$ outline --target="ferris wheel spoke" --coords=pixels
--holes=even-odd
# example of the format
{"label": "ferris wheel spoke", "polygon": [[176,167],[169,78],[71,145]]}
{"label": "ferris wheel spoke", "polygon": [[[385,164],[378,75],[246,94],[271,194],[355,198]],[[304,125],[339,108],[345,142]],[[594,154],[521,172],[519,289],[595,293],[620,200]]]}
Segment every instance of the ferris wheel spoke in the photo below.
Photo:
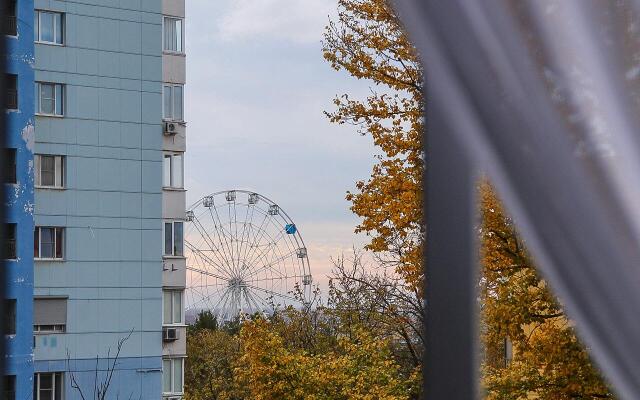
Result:
{"label": "ferris wheel spoke", "polygon": [[289,300],[293,301],[297,301],[297,299],[296,298],[292,296],[287,294],[287,295],[273,291],[267,289],[261,288],[257,286],[246,284],[247,287],[252,289],[258,291],[268,294],[272,296],[279,297]]}
{"label": "ferris wheel spoke", "polygon": [[254,282],[275,281],[282,281],[287,279],[296,278],[304,279],[305,275],[284,275],[281,277],[265,278],[255,279],[251,279],[247,281],[252,283]]}
{"label": "ferris wheel spoke", "polygon": [[250,265],[261,258],[261,256],[265,254],[266,252],[270,250],[270,248],[276,246],[283,237],[284,230],[280,231],[279,235],[273,240],[269,243],[269,247],[264,248],[263,250],[258,253],[253,255],[249,262]]}
{"label": "ferris wheel spoke", "polygon": [[289,257],[290,257],[296,253],[296,250],[293,251],[285,255],[280,257],[269,264],[267,264],[263,266],[251,273],[248,277],[252,276],[256,274],[260,271],[264,269],[268,268],[275,272],[277,272],[277,270],[273,269],[273,265],[278,262],[282,261]]}
{"label": "ferris wheel spoke", "polygon": [[203,252],[193,246],[189,242],[185,240],[184,242],[187,248],[196,254],[204,263],[208,264],[213,267],[220,272],[228,274],[231,276],[233,275],[224,265],[220,265],[217,263]]}
{"label": "ferris wheel spoke", "polygon": [[[246,260],[246,243],[248,243],[253,215],[253,207],[251,213],[251,219],[249,219],[249,210],[251,205],[247,203],[247,208],[245,214],[242,233],[240,241],[239,256],[244,260]],[[247,240],[245,242],[245,236],[247,236]],[[246,229],[248,225],[249,229]]]}
{"label": "ferris wheel spoke", "polygon": [[[212,215],[212,221],[216,230],[218,241],[220,243],[220,247],[216,246],[212,238],[211,242],[215,245],[213,246],[218,249],[218,255],[220,259],[220,263],[223,264],[228,264],[227,257],[227,256],[224,245],[221,240],[220,235],[215,222]],[[194,218],[206,233],[206,230],[198,218]],[[221,252],[219,251],[222,250]]]}
{"label": "ferris wheel spoke", "polygon": [[[233,270],[234,269],[234,265],[233,258],[226,235],[224,233],[224,228],[218,214],[217,209],[216,207],[211,207],[209,209],[212,219],[215,228],[218,233],[219,240],[222,244],[222,239],[220,239],[220,235],[223,238],[226,245],[227,249],[229,252],[229,257],[228,262],[232,265],[229,265],[229,268]],[[220,224],[220,230],[222,230],[222,234],[218,229],[218,226],[215,221],[215,218],[213,214],[212,208],[214,209],[217,219]]]}
{"label": "ferris wheel spoke", "polygon": [[216,246],[213,240],[202,224],[198,218],[194,216],[194,225],[200,234],[200,235],[214,253],[216,257],[221,264],[225,264],[224,260],[224,256],[220,253],[220,249]]}
{"label": "ferris wheel spoke", "polygon": [[229,226],[230,239],[229,237],[230,242],[231,256],[234,266],[235,269],[236,267],[234,253],[234,237],[232,224],[231,207],[231,203],[227,202]]}
{"label": "ferris wheel spoke", "polygon": [[249,290],[245,289],[244,292],[245,292],[245,296],[248,300],[248,303],[254,302],[253,303],[256,310],[257,312],[262,311],[261,308],[262,308]]}
{"label": "ferris wheel spoke", "polygon": [[229,278],[215,274],[211,272],[199,269],[191,266],[187,266],[186,269],[200,274],[205,275],[229,282]]}

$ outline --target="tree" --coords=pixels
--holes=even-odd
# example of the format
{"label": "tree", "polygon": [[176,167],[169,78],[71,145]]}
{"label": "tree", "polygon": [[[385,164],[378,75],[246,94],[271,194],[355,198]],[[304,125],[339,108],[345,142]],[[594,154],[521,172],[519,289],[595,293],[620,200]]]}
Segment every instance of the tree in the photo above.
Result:
{"label": "tree", "polygon": [[185,367],[185,400],[239,400],[247,398],[247,393],[237,382],[234,371],[237,367],[239,358],[241,354],[239,337],[219,329],[200,329],[191,331],[187,338],[187,361]]}
{"label": "tree", "polygon": [[324,57],[334,69],[346,71],[356,78],[368,80],[375,85],[367,99],[353,99],[347,93],[333,99],[337,110],[325,113],[333,123],[358,125],[359,133],[371,135],[375,144],[382,152],[373,168],[370,179],[356,183],[357,191],[346,193],[353,212],[363,219],[355,231],[372,236],[367,248],[376,253],[381,263],[392,265],[414,290],[421,291],[423,278],[421,259],[424,232],[422,221],[422,176],[424,163],[421,145],[423,122],[422,73],[415,49],[401,29],[396,15],[384,0],[338,0],[338,20],[330,22],[325,31],[323,45]]}
{"label": "tree", "polygon": [[[94,373],[94,383],[92,388],[82,388],[79,383],[76,375],[76,371],[71,368],[71,356],[67,348],[67,373],[71,387],[76,391],[82,400],[86,400],[90,399],[97,400],[105,400],[110,393],[110,388],[114,373],[116,369],[122,348],[131,336],[133,332],[133,328],[128,335],[118,340],[115,353],[112,359],[111,354],[111,347],[107,351],[107,355],[105,359],[106,365],[104,371],[100,366],[100,359],[98,355],[96,357],[96,363]],[[129,400],[133,397],[133,392],[128,397]],[[116,393],[116,398],[120,398],[120,394]],[[90,392],[92,397],[87,397]]]}
{"label": "tree", "polygon": [[333,399],[338,400],[381,399],[392,400],[409,398],[409,383],[398,378],[399,367],[389,355],[389,345],[387,341],[374,338],[363,329],[359,329],[353,340],[343,337],[339,338],[335,348],[325,353],[313,354],[300,349],[288,348],[280,335],[274,331],[267,320],[259,318],[242,324],[241,339],[243,349],[240,364],[243,368],[238,368],[238,378],[249,390],[253,399],[281,399],[285,400],[304,399]]}
{"label": "tree", "polygon": [[189,326],[190,330],[198,331],[203,329],[216,330],[219,328],[218,318],[209,310],[201,310],[198,314],[195,323]]}
{"label": "tree", "polygon": [[[484,384],[488,399],[526,399],[533,395],[545,399],[589,399],[612,398],[612,394],[591,362],[587,351],[577,338],[571,323],[565,316],[561,306],[537,272],[525,245],[518,235],[512,221],[505,213],[489,185],[483,184],[480,188],[482,223],[480,231],[482,250],[481,304],[483,317],[483,341],[486,351],[484,363]],[[513,344],[513,359],[507,363],[504,357],[505,339]]]}

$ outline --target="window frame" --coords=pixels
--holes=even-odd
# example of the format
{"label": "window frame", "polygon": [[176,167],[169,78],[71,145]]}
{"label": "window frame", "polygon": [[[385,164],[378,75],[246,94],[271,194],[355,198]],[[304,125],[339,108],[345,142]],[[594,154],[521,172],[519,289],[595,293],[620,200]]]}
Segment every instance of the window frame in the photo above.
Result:
{"label": "window frame", "polygon": [[5,151],[4,155],[5,159],[4,164],[5,171],[3,183],[8,184],[17,184],[17,161],[18,153],[16,148],[7,147],[3,150]]}
{"label": "window frame", "polygon": [[[184,220],[163,220],[163,258],[184,258]],[[182,242],[180,248],[180,254],[175,254],[177,253],[175,227],[179,223],[182,227]],[[167,225],[171,224],[171,253],[166,253],[167,247]]]}
{"label": "window frame", "polygon": [[[66,241],[66,231],[65,227],[55,226],[34,226],[34,261],[64,261],[66,253],[65,249]],[[53,249],[54,257],[41,257],[42,251],[42,229],[53,229]],[[60,257],[57,257],[58,242],[57,244],[59,236],[61,240],[60,251]],[[36,246],[38,247],[36,256]],[[37,237],[35,236],[37,231]]]}
{"label": "window frame", "polygon": [[[184,394],[184,363],[185,357],[163,357],[162,370],[162,392],[163,396],[172,395],[180,395]],[[181,387],[179,391],[175,391],[175,366],[174,366],[177,361],[181,364]],[[170,364],[170,391],[165,391],[165,361],[168,361]]]}
{"label": "window frame", "polygon": [[[17,299],[13,298],[8,299],[4,299],[4,307],[5,307],[3,320],[4,324],[3,335],[6,336],[15,336],[17,333]],[[11,328],[10,331],[6,329]]]}
{"label": "window frame", "polygon": [[[163,189],[184,189],[184,152],[168,152],[163,154]],[[179,165],[179,175],[176,169],[176,165]],[[180,184],[176,184],[175,180],[176,176]],[[175,160],[179,159],[179,161]]]}
{"label": "window frame", "polygon": [[[18,90],[19,86],[19,78],[17,74],[9,73],[5,73],[5,92],[6,100],[5,98],[6,106],[6,110],[13,111],[19,110],[19,98],[20,98]],[[9,97],[11,91],[15,99],[15,104],[10,104]]]}
{"label": "window frame", "polygon": [[[66,188],[66,155],[36,153],[38,154],[34,154],[34,187],[40,189],[56,189],[60,190]],[[42,184],[42,157],[54,157],[54,168],[53,172],[54,176],[54,185],[46,185]],[[58,174],[57,166],[60,165],[60,170]],[[56,185],[59,180],[60,184]]]}
{"label": "window frame", "polygon": [[[162,45],[163,53],[169,54],[180,55],[185,55],[185,28],[184,17],[180,17],[168,15],[163,15],[162,32]],[[172,50],[167,48],[166,33],[167,20],[172,20],[175,25],[175,21],[180,21],[180,41],[178,41],[177,33],[175,40],[176,47],[179,47],[179,50]],[[178,33],[177,32],[178,30],[174,28],[174,32]]]}
{"label": "window frame", "polygon": [[[38,9],[34,9],[34,43],[41,44],[59,46],[65,46],[65,13],[57,11]],[[50,41],[42,40],[41,18],[41,14],[53,14],[54,16],[53,34],[54,40]],[[60,44],[56,41],[58,33],[57,25],[58,19],[54,15],[60,15]]]}
{"label": "window frame", "polygon": [[[18,252],[17,246],[18,244],[17,237],[18,239],[17,223],[11,222],[4,223],[5,235],[3,246],[7,246],[6,258],[2,257],[2,259],[6,261],[17,260]],[[13,252],[7,250],[10,246],[10,242],[13,242]]]}
{"label": "window frame", "polygon": [[[66,84],[57,82],[37,81],[35,83],[36,98],[35,101],[35,115],[40,116],[63,118],[66,110],[65,104]],[[42,109],[42,85],[51,85],[54,87],[53,102],[53,113],[43,112]],[[58,113],[58,106],[57,102],[59,98],[60,102],[60,113]],[[57,95],[59,90],[59,96]]]}
{"label": "window frame", "polygon": [[[162,107],[163,121],[177,122],[180,123],[184,122],[184,84],[164,82],[162,92]],[[176,118],[176,101],[175,90],[178,86],[181,90],[181,100],[179,108],[180,108],[180,118]],[[172,115],[166,115],[166,110],[167,92],[169,92],[170,96],[171,111],[170,114]]]}
{"label": "window frame", "polygon": [[[54,371],[52,372],[35,372],[34,375],[33,389],[34,391],[33,396],[33,400],[40,400],[41,396],[41,390],[40,386],[41,384],[41,377],[44,375],[51,375],[52,383],[50,400],[64,400],[65,394],[64,376],[64,372],[60,371]],[[59,390],[57,390],[56,385],[57,383],[61,384]],[[57,398],[56,394],[59,394],[59,398]]]}
{"label": "window frame", "polygon": [[[184,289],[163,288],[162,310],[163,326],[185,326],[184,297]],[[171,321],[167,322],[165,319],[165,296],[170,294],[171,298],[171,308],[170,313],[171,317]],[[180,299],[180,317],[178,322],[174,321],[176,301],[176,297]]]}

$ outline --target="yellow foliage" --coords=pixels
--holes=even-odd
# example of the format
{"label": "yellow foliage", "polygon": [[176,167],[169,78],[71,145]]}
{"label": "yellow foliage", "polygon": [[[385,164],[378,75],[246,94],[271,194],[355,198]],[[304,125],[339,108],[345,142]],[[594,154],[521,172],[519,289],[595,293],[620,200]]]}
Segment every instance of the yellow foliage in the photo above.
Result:
{"label": "yellow foliage", "polygon": [[394,13],[384,0],[338,0],[338,20],[330,23],[325,32],[323,53],[326,60],[337,70],[344,70],[358,79],[367,79],[376,85],[367,99],[353,99],[345,94],[334,99],[335,111],[326,113],[332,122],[353,124],[359,127],[361,133],[371,136],[375,144],[382,152],[373,168],[370,179],[356,183],[357,192],[349,192],[346,199],[352,202],[352,211],[363,219],[355,231],[372,236],[367,249],[378,253],[400,273],[410,285],[421,291],[423,277],[421,259],[423,238],[421,185],[423,166],[421,139],[423,124],[422,109],[422,73],[415,50],[402,30]]}
{"label": "yellow foliage", "polygon": [[295,400],[299,399],[318,400],[330,399],[369,400],[396,400],[409,398],[409,383],[399,379],[399,366],[390,356],[387,343],[383,340],[373,338],[363,330],[359,331],[354,339],[339,338],[337,347],[333,350],[317,354],[313,354],[303,349],[287,347],[282,338],[266,320],[259,319],[244,323],[241,331],[242,355],[236,371],[237,378],[250,392],[250,398],[258,400]]}
{"label": "yellow foliage", "polygon": [[[592,364],[584,347],[578,340],[560,305],[550,291],[545,281],[540,278],[522,240],[518,236],[511,221],[504,211],[489,185],[483,184],[480,188],[482,222],[480,231],[482,250],[481,302],[483,317],[483,342],[486,353],[483,368],[483,382],[487,395],[487,399],[496,400],[536,398],[557,400],[572,399],[592,399],[613,398],[611,393]],[[514,355],[510,363],[505,367],[503,343],[506,337],[513,343]]]}

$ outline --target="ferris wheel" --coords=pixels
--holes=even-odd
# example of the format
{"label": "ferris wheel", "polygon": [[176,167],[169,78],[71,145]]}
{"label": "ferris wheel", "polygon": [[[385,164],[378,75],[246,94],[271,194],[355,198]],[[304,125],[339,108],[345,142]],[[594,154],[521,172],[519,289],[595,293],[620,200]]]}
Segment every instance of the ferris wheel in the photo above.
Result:
{"label": "ferris wheel", "polygon": [[276,203],[257,193],[241,190],[230,190],[215,193],[202,198],[187,210],[184,242],[187,259],[187,274],[186,309],[191,311],[210,310],[222,320],[229,320],[241,313],[268,312],[275,306],[309,301],[312,281],[306,247],[297,227],[291,219]]}

